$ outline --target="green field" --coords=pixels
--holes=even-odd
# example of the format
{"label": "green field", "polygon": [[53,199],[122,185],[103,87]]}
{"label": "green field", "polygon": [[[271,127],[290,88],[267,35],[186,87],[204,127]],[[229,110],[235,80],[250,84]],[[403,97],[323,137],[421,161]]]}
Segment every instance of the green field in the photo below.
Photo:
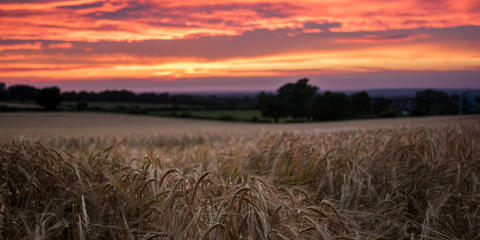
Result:
{"label": "green field", "polygon": [[[149,112],[150,115],[155,116],[172,117],[204,119],[230,121],[258,122],[267,123],[273,123],[275,119],[271,118],[263,117],[259,110],[180,110],[178,111],[153,111]],[[290,117],[280,118],[278,123],[284,123],[293,122],[296,120]],[[297,118],[296,122],[303,122],[304,120],[300,119],[299,121]]]}
{"label": "green field", "polygon": [[25,103],[17,102],[0,102],[0,107],[14,108],[17,109],[42,109],[42,107],[33,102],[23,102]]}
{"label": "green field", "polygon": [[[236,121],[255,122],[272,123],[274,119],[262,117],[260,110],[204,110],[202,106],[179,105],[164,104],[142,103],[112,102],[87,102],[87,107],[84,111],[105,112],[111,112],[148,115],[154,116],[167,117],[190,118],[229,121]],[[0,102],[0,106],[18,110],[25,109],[42,110],[43,108],[33,102],[22,103],[12,102]],[[67,102],[62,103],[59,107],[60,110],[69,111],[77,111],[77,102]],[[278,119],[280,123],[291,122],[295,120],[290,117]],[[168,110],[172,108],[184,108],[190,110]]]}
{"label": "green field", "polygon": [[[256,110],[203,110],[201,106],[178,105],[160,104],[138,103],[124,103],[102,102],[88,102],[88,106],[87,110],[102,111],[110,111],[130,113],[139,113],[147,115],[169,117],[192,118],[217,120],[238,121],[256,121],[271,122],[271,119],[262,117],[260,111]],[[76,110],[76,102],[64,102],[60,107],[61,109],[68,110]],[[168,110],[169,108],[186,108],[190,110]],[[283,122],[287,119],[281,119]],[[167,109],[167,110],[160,110],[161,109]]]}
{"label": "green field", "polygon": [[155,112],[151,112],[151,115],[158,116],[170,116],[189,117],[196,118],[215,119],[232,120],[247,121],[251,121],[255,119],[260,120],[271,121],[268,119],[262,118],[260,111],[256,110],[186,110],[182,111],[175,111]]}
{"label": "green field", "polygon": [[[88,106],[91,107],[99,107],[105,109],[116,109],[124,107],[125,108],[165,108],[170,107],[191,108],[198,108],[198,106],[182,105],[163,104],[151,103],[143,103],[121,102],[87,102]],[[66,101],[66,102],[61,103],[60,108],[67,109],[75,109],[77,104],[77,102],[72,102]]]}

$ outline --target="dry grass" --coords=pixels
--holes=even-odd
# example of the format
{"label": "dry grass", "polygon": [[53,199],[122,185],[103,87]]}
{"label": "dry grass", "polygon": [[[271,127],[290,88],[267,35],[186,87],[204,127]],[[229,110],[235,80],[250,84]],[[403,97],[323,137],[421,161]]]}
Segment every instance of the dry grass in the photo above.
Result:
{"label": "dry grass", "polygon": [[423,119],[410,119],[408,124],[377,128],[372,125],[342,128],[340,122],[336,131],[328,131],[317,124],[309,132],[306,126],[288,131],[278,131],[272,128],[256,131],[257,126],[249,126],[240,134],[214,132],[142,135],[104,137],[92,135],[81,136],[43,137],[40,144],[29,141],[16,141],[3,145],[0,151],[0,238],[7,239],[480,239],[480,126],[477,118],[455,118],[459,123],[455,124],[440,117],[432,124],[425,124]]}
{"label": "dry grass", "polygon": [[121,139],[125,138],[131,142],[135,142],[129,139],[162,139],[166,137],[177,138],[182,135],[188,138],[202,136],[238,137],[257,138],[271,132],[287,131],[316,133],[363,129],[394,128],[405,127],[410,128],[427,126],[432,127],[454,125],[459,122],[467,124],[480,124],[479,116],[466,116],[426,117],[410,119],[406,118],[390,119],[356,120],[349,121],[295,124],[260,124],[227,122],[142,116],[118,114],[66,112],[48,113],[39,112],[35,113],[26,113],[16,112],[14,113],[0,113],[0,143],[7,143],[14,139],[27,139],[42,142],[60,138],[72,139],[70,138]]}

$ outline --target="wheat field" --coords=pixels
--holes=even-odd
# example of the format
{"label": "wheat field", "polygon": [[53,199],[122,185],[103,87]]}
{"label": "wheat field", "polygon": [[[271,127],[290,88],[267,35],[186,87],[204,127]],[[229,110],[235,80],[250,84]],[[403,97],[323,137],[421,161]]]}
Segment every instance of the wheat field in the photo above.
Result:
{"label": "wheat field", "polygon": [[110,114],[78,113],[0,113],[0,239],[480,239],[480,116],[462,116],[349,121],[305,124],[250,124]]}

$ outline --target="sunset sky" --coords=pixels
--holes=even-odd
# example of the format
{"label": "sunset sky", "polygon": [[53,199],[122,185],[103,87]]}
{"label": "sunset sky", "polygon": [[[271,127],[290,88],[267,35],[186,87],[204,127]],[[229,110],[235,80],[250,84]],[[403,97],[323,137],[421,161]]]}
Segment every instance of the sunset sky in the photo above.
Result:
{"label": "sunset sky", "polygon": [[137,91],[223,91],[268,90],[276,88],[285,82],[308,76],[320,89],[341,90],[383,88],[480,88],[480,0],[415,0],[395,1],[373,0],[304,0],[288,1],[266,0],[261,1],[137,0],[0,0],[0,81],[10,84],[22,83],[38,86],[56,85],[66,89],[116,89],[125,88]]}

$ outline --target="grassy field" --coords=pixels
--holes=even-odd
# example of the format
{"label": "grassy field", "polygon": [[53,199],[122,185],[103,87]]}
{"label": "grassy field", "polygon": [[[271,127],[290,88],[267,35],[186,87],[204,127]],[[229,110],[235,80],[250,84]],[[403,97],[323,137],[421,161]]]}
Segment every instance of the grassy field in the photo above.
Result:
{"label": "grassy field", "polygon": [[[86,110],[98,112],[111,112],[126,113],[130,114],[134,113],[138,114],[155,116],[189,118],[231,121],[251,121],[255,119],[258,121],[271,122],[274,120],[267,118],[263,118],[259,110],[205,110],[203,106],[187,105],[182,105],[147,103],[112,102],[88,102],[86,106]],[[33,102],[24,103],[8,102],[0,102],[0,107],[19,109],[27,109],[42,110],[43,108]],[[58,108],[65,111],[76,111],[78,102],[73,102],[65,101]],[[285,122],[289,118],[282,118],[280,122]],[[188,110],[170,110],[175,108],[182,109],[190,109]]]}
{"label": "grassy field", "polygon": [[[57,107],[63,111],[83,111],[104,112],[108,113],[114,112],[118,113],[148,115],[152,116],[185,118],[230,121],[257,122],[269,123],[273,123],[275,119],[263,117],[259,110],[250,110],[246,109],[236,110],[206,110],[203,106],[195,105],[178,105],[168,104],[146,103],[116,102],[87,102],[86,109],[79,110],[77,106],[78,102],[65,101]],[[17,111],[22,110],[44,110],[44,108],[34,102],[27,102],[23,103],[17,102],[0,102],[0,111],[2,107],[12,110],[13,109]],[[279,118],[279,123],[283,123],[295,121],[295,119],[288,117]]]}
{"label": "grassy field", "polygon": [[[257,110],[185,110],[183,111],[173,111],[155,112],[151,112],[151,115],[158,116],[178,116],[182,117],[183,116],[196,118],[215,119],[231,120],[248,121],[252,121],[255,117],[258,121],[262,119],[261,112]],[[270,121],[270,119],[265,119],[265,121]]]}
{"label": "grassy field", "polygon": [[0,239],[480,239],[480,118],[476,116],[387,119],[303,124],[255,124],[112,114],[74,113],[1,113],[0,118],[0,194]]}
{"label": "grassy field", "polygon": [[[181,110],[177,111],[152,111],[148,113],[153,116],[174,117],[186,118],[214,120],[229,121],[257,122],[264,123],[274,123],[274,119],[265,117],[262,116],[261,111],[257,110]],[[301,121],[302,122],[306,120],[302,119],[294,119],[291,117],[283,117],[279,119],[279,123],[290,123],[295,121],[297,122]]]}
{"label": "grassy field", "polygon": [[[198,107],[199,106],[181,105],[182,104],[177,105],[169,104],[148,103],[144,103],[122,102],[87,102],[88,106],[91,107],[98,107],[109,110],[121,108],[121,107],[128,108],[136,107],[141,108],[160,108],[173,107],[192,108]],[[66,101],[66,102],[61,103],[60,108],[67,109],[75,109],[78,102],[74,102]]]}
{"label": "grassy field", "polygon": [[16,108],[21,109],[42,109],[42,107],[41,106],[36,104],[33,102],[22,103],[10,102],[0,102],[0,107]]}

